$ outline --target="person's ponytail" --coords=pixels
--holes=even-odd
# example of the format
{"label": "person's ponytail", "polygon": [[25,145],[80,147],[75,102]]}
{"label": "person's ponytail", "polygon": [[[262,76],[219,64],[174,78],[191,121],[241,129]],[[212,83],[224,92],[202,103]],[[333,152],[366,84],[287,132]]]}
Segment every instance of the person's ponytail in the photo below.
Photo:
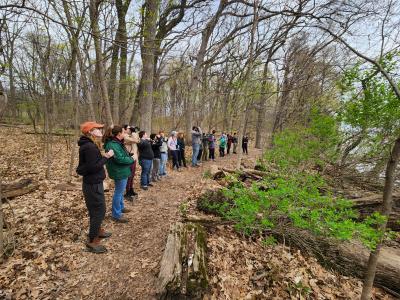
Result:
{"label": "person's ponytail", "polygon": [[103,136],[103,143],[105,143],[112,139],[112,138],[116,136],[123,131],[123,129],[122,127],[118,125],[114,125],[113,127],[108,127],[105,132]]}

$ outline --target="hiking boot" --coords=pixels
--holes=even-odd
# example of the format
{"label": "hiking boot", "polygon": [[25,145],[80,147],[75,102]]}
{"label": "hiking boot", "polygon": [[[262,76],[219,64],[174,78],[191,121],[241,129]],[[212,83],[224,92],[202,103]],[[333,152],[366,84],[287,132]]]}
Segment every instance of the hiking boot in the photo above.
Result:
{"label": "hiking boot", "polygon": [[132,210],[126,208],[125,207],[122,211],[122,213],[128,213]]}
{"label": "hiking boot", "polygon": [[105,228],[100,228],[98,235],[98,236],[100,239],[104,238],[108,238],[112,236],[112,233],[111,232],[107,232],[103,229]]}
{"label": "hiking boot", "polygon": [[99,254],[107,252],[107,251],[106,247],[100,244],[100,239],[97,237],[92,240],[93,241],[88,241],[86,244],[87,250],[90,252],[94,253]]}
{"label": "hiking boot", "polygon": [[149,183],[148,186],[152,187],[155,186],[151,183]]}
{"label": "hiking boot", "polygon": [[115,222],[120,223],[127,223],[130,221],[127,219],[122,217],[118,218],[114,218],[114,217],[112,218]]}
{"label": "hiking boot", "polygon": [[141,186],[141,189],[144,190],[148,190],[148,186]]}
{"label": "hiking boot", "polygon": [[125,194],[124,197],[127,201],[132,202],[133,202],[133,195],[129,194]]}

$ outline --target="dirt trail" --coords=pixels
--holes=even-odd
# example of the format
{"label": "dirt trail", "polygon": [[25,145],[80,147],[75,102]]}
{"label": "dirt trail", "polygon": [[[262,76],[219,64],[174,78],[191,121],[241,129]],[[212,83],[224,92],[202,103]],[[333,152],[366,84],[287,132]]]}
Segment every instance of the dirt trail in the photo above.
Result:
{"label": "dirt trail", "polygon": [[[13,255],[2,264],[0,270],[0,299],[155,299],[154,284],[170,225],[181,218],[181,207],[188,207],[193,212],[196,197],[207,189],[220,186],[216,182],[202,176],[213,162],[205,162],[201,168],[188,168],[181,172],[169,171],[169,176],[147,191],[141,191],[133,204],[127,203],[126,207],[132,210],[126,216],[131,221],[127,224],[116,224],[110,218],[112,190],[106,193],[107,211],[105,225],[114,235],[105,243],[109,251],[103,255],[97,255],[87,252],[84,245],[88,228],[87,212],[82,195],[80,178],[74,178],[75,189],[59,190],[59,185],[66,182],[70,151],[67,138],[54,137],[51,179],[45,179],[46,169],[42,137],[24,134],[21,130],[0,127],[0,140],[6,141],[0,149],[0,174],[4,182],[30,177],[38,181],[41,187],[34,192],[12,199],[9,205],[3,206],[7,219],[15,230],[16,243]],[[270,299],[273,294],[279,299],[288,292],[288,285],[298,289],[297,280],[301,272],[306,272],[312,288],[315,298],[327,299],[348,298],[353,290],[358,295],[361,290],[361,281],[336,275],[322,268],[311,258],[305,258],[286,249],[265,248],[260,241],[245,240],[229,228],[217,227],[208,235],[210,279],[212,294],[211,299],[241,299],[245,298]],[[262,278],[254,282],[254,276],[272,267],[278,271],[279,279],[271,285]],[[234,167],[236,161],[234,156],[217,159],[216,166]],[[251,166],[259,155],[259,151],[251,149],[250,155],[244,157],[244,164]],[[392,299],[380,291],[376,299]],[[283,252],[290,261],[282,260]],[[343,281],[349,286],[344,290]]]}
{"label": "dirt trail", "polygon": [[[0,127],[0,140],[7,141],[0,150],[0,173],[3,181],[7,182],[21,178],[31,177],[39,182],[41,188],[31,193],[15,198],[10,201],[14,217],[7,205],[5,213],[15,230],[16,243],[13,255],[5,261],[0,269],[0,300],[8,296],[17,299],[154,299],[154,284],[170,224],[180,219],[180,204],[192,199],[206,189],[217,185],[214,181],[203,177],[204,172],[213,162],[205,162],[201,168],[188,168],[180,172],[169,170],[169,176],[147,191],[139,191],[139,195],[133,204],[127,202],[126,207],[132,210],[125,216],[131,221],[127,224],[115,224],[110,217],[111,201],[113,189],[106,193],[107,210],[105,226],[114,235],[104,243],[109,251],[103,255],[95,255],[87,252],[84,245],[88,228],[88,217],[81,190],[81,178],[74,178],[75,188],[67,191],[58,190],[57,186],[66,182],[69,162],[70,151],[67,138],[54,137],[51,179],[45,180],[46,164],[41,136],[27,135],[22,131],[11,128]],[[232,155],[224,158],[217,158],[216,164],[220,166],[234,166],[235,160]],[[259,154],[255,149],[244,160],[253,160]],[[137,174],[135,181],[136,186],[139,179]]]}
{"label": "dirt trail", "polygon": [[[87,262],[79,269],[69,274],[70,279],[64,289],[70,293],[81,292],[94,298],[119,299],[154,299],[154,284],[163,250],[170,225],[180,219],[180,204],[195,194],[199,193],[213,182],[202,177],[204,172],[212,163],[221,166],[227,166],[234,165],[236,156],[229,155],[223,158],[218,158],[216,162],[206,162],[199,168],[184,168],[182,172],[169,170],[168,176],[147,191],[140,191],[138,197],[133,204],[127,204],[126,208],[133,209],[125,216],[131,221],[127,224],[117,224],[111,221],[109,215],[105,222],[108,229],[113,232],[113,237],[106,242],[109,251],[106,255],[81,254],[87,257]],[[256,149],[250,156],[256,155]],[[79,290],[73,287],[80,286]],[[79,277],[79,283],[75,282]],[[109,200],[112,195],[108,195]]]}

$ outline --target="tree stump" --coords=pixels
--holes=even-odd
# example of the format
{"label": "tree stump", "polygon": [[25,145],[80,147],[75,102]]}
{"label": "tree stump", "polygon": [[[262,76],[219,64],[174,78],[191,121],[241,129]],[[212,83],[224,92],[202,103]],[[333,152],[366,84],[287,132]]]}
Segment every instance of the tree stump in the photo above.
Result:
{"label": "tree stump", "polygon": [[164,252],[160,266],[160,270],[157,281],[156,288],[159,299],[201,299],[208,287],[208,282],[206,266],[206,233],[203,227],[199,224],[178,222],[171,226]]}
{"label": "tree stump", "polygon": [[225,177],[226,175],[224,171],[220,169],[219,168],[217,165],[211,165],[209,169],[210,174],[212,178],[213,179],[215,180],[220,179]]}

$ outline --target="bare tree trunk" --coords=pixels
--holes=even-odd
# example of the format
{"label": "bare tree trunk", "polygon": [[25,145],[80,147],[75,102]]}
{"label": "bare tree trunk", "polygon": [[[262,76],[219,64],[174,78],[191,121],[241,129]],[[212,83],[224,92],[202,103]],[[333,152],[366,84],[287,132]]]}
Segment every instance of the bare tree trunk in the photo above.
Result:
{"label": "bare tree trunk", "polygon": [[246,119],[248,118],[247,114],[248,116],[249,107],[250,103],[247,103],[246,106],[245,111],[239,115],[241,116],[239,121],[238,140],[238,152],[236,165],[236,169],[240,169],[241,167],[241,163],[243,155],[242,144],[243,139],[244,135],[244,132],[246,124]]}
{"label": "bare tree trunk", "polygon": [[[395,178],[395,173],[398,162],[400,155],[400,137],[396,140],[392,149],[390,157],[387,164],[385,182],[383,196],[383,209],[382,213],[386,218],[385,222],[384,222],[378,227],[379,231],[383,234],[386,230],[387,225],[392,209],[392,197]],[[367,300],[371,299],[372,293],[372,289],[376,272],[377,265],[381,248],[382,246],[383,236],[380,241],[375,250],[370,253],[367,270],[365,274],[364,282],[362,291],[361,300]]]}
{"label": "bare tree trunk", "polygon": [[2,201],[2,192],[1,188],[2,184],[1,177],[0,180],[0,265],[3,261],[4,251],[4,235],[3,231],[4,223],[3,217],[4,218],[3,214]]}
{"label": "bare tree trunk", "polygon": [[109,101],[107,84],[105,76],[105,72],[103,58],[100,41],[100,32],[98,24],[98,10],[99,0],[90,0],[89,8],[90,14],[90,19],[91,27],[95,49],[96,57],[96,61],[97,75],[100,86],[101,94],[103,102],[106,112],[106,121],[109,126],[113,125],[113,120],[112,116],[110,103]]}
{"label": "bare tree trunk", "polygon": [[209,20],[202,32],[202,38],[201,43],[196,59],[196,64],[193,71],[191,81],[191,85],[189,90],[192,96],[187,100],[187,104],[185,118],[185,123],[186,135],[188,142],[190,142],[191,136],[191,129],[193,125],[193,109],[194,105],[198,102],[200,85],[200,80],[202,72],[203,63],[205,58],[207,47],[209,40],[214,29],[217,24],[220,17],[228,2],[227,0],[220,0],[219,6],[217,11],[213,17]]}
{"label": "bare tree trunk", "polygon": [[260,99],[258,103],[257,112],[258,110],[257,117],[256,135],[255,144],[255,148],[261,149],[263,140],[262,141],[263,136],[262,132],[263,133],[265,129],[265,125],[266,107],[268,98],[267,94],[268,90],[268,59],[264,66],[262,83]]}
{"label": "bare tree trunk", "polygon": [[153,81],[154,77],[154,59],[155,41],[159,6],[160,2],[159,0],[147,0],[145,4],[144,21],[142,30],[143,32],[143,44],[141,45],[142,67],[142,75],[141,77],[143,92],[139,101],[141,117],[140,124],[141,129],[150,132],[152,125],[153,97],[153,89],[154,85]]}
{"label": "bare tree trunk", "polygon": [[9,78],[9,85],[10,89],[9,98],[9,104],[11,108],[11,115],[13,119],[13,121],[15,121],[16,115],[17,106],[16,105],[16,94],[14,72],[13,62],[14,50],[14,42],[12,42],[10,46],[10,56],[8,60]]}
{"label": "bare tree trunk", "polygon": [[126,116],[126,111],[129,106],[125,108],[126,99],[128,95],[128,88],[129,88],[127,80],[128,80],[127,75],[128,51],[127,33],[125,17],[130,3],[130,0],[129,0],[124,3],[120,0],[117,1],[117,9],[119,16],[119,24],[121,33],[119,42],[120,46],[120,57],[119,90],[119,106],[123,105],[124,111],[119,111],[119,122],[125,122]]}
{"label": "bare tree trunk", "polygon": [[256,31],[258,24],[258,12],[259,0],[254,0],[254,17],[251,32],[249,50],[249,55],[248,64],[247,68],[243,77],[244,87],[244,97],[243,101],[246,102],[244,111],[241,115],[241,119],[239,124],[238,141],[239,150],[237,158],[236,168],[240,170],[243,153],[242,148],[242,144],[244,133],[246,126],[250,105],[249,99],[247,99],[246,94],[248,91],[248,87],[247,85],[248,79],[253,68],[254,55],[253,50],[254,52],[254,42]]}

